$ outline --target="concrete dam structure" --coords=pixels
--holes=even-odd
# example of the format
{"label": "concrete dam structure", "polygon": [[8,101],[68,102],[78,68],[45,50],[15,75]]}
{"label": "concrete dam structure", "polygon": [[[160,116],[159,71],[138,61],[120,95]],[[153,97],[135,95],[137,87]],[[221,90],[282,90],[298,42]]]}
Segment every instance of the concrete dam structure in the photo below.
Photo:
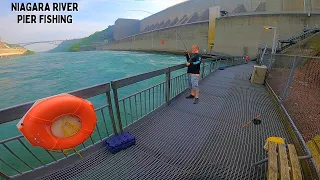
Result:
{"label": "concrete dam structure", "polygon": [[118,19],[115,23],[115,30],[114,37],[116,41],[100,47],[103,50],[116,50],[149,51],[184,52],[185,48],[179,37],[180,36],[190,50],[192,44],[197,44],[201,47],[201,52],[217,52],[240,56],[244,55],[255,56],[259,47],[267,45],[271,47],[273,42],[274,30],[265,30],[263,26],[271,26],[276,28],[276,40],[288,38],[302,32],[306,28],[320,28],[320,0],[253,0],[249,1],[243,0],[190,0],[165,9],[142,20],[126,19]]}

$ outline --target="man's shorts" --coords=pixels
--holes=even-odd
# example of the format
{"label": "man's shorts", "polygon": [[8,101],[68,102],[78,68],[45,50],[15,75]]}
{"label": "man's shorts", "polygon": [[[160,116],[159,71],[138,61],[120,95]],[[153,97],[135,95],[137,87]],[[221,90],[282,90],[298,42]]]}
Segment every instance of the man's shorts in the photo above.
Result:
{"label": "man's shorts", "polygon": [[195,74],[188,73],[188,80],[189,88],[190,88],[194,90],[199,90],[199,86],[198,84],[199,80],[199,76],[193,75]]}

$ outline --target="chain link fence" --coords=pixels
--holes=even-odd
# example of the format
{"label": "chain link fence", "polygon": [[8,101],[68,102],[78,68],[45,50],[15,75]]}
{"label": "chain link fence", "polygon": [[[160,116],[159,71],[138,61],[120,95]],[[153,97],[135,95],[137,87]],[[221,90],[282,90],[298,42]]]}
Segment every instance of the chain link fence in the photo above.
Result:
{"label": "chain link fence", "polygon": [[[311,153],[306,145],[306,142],[310,141],[316,136],[320,135],[320,57],[299,56],[280,54],[271,54],[271,50],[268,48],[259,48],[258,63],[261,65],[265,65],[268,69],[266,79],[266,83],[272,90],[277,97],[281,107],[285,110],[290,122],[290,128],[295,132],[295,136],[299,139],[297,143],[300,145],[304,152],[300,152],[300,154],[307,155]],[[314,160],[310,159],[306,161],[309,167],[316,167]],[[320,178],[320,172],[312,170],[312,176]]]}
{"label": "chain link fence", "polygon": [[272,55],[266,50],[265,53],[260,55],[259,64],[268,66],[268,71],[266,80],[288,112],[297,128],[303,137],[304,141],[308,141],[317,135],[320,135],[320,57],[297,56],[276,54]]}

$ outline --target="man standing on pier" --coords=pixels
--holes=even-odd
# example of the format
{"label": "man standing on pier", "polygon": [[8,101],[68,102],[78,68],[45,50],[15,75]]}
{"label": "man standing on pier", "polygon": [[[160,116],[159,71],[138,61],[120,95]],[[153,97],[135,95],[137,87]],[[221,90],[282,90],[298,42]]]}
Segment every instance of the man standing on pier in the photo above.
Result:
{"label": "man standing on pier", "polygon": [[192,54],[191,57],[187,50],[186,54],[187,62],[186,61],[186,66],[188,66],[188,71],[187,69],[188,77],[188,81],[189,87],[191,90],[190,95],[187,97],[185,98],[190,99],[194,99],[194,104],[198,104],[199,100],[199,86],[198,84],[200,76],[200,68],[202,57],[199,53],[199,46],[197,45],[193,45],[192,48]]}

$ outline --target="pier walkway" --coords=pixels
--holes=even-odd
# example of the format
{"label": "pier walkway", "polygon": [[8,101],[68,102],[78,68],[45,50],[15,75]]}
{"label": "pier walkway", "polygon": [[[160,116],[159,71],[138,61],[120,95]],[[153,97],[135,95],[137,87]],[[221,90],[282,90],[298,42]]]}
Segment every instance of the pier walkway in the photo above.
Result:
{"label": "pier walkway", "polygon": [[[79,161],[41,178],[42,179],[160,179],[266,179],[266,164],[258,167],[251,168],[251,164],[267,157],[267,153],[263,148],[265,139],[271,136],[277,136],[285,138],[287,143],[292,143],[281,118],[280,113],[264,85],[257,85],[249,83],[249,78],[253,68],[253,63],[235,66],[214,72],[200,82],[200,99],[199,104],[194,105],[192,100],[185,99],[186,92],[167,106],[156,112],[150,117],[141,119],[124,129],[136,136],[137,142],[135,146],[112,155],[103,147]],[[262,114],[262,122],[259,126],[253,124],[242,129],[242,125],[254,118],[258,114]]]}

